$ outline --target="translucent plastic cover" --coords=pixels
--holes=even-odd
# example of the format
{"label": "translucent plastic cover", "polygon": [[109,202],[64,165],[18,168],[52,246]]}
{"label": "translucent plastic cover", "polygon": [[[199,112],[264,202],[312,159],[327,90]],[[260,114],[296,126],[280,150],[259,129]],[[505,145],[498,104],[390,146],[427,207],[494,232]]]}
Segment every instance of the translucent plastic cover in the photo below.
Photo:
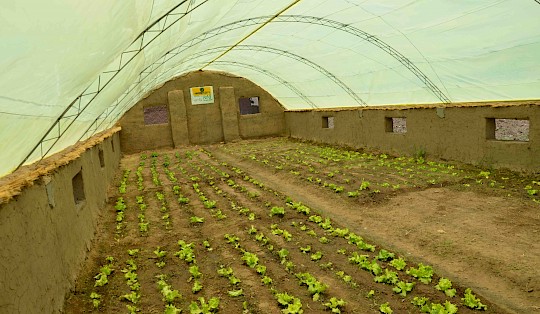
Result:
{"label": "translucent plastic cover", "polygon": [[23,0],[3,2],[0,12],[0,146],[0,176],[10,172],[22,164],[33,162],[111,127],[124,113],[147,93],[174,77],[199,69],[225,71],[247,78],[264,88],[289,109],[530,99],[540,99],[540,4],[535,1],[500,1],[308,0],[251,0],[153,0],[110,1],[102,0]]}

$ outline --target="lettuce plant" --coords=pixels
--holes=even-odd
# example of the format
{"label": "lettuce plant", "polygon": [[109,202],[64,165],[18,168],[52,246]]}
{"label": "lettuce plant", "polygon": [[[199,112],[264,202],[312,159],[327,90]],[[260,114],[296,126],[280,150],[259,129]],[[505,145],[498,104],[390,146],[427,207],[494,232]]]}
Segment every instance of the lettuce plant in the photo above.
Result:
{"label": "lettuce plant", "polygon": [[487,306],[481,303],[480,299],[479,299],[473,294],[471,289],[467,288],[465,291],[464,297],[461,299],[463,304],[467,307],[478,310],[487,310]]}
{"label": "lettuce plant", "polygon": [[456,294],[456,289],[453,289],[452,287],[452,283],[449,279],[445,278],[440,278],[438,284],[434,287],[438,290],[443,292],[449,297],[454,297]]}

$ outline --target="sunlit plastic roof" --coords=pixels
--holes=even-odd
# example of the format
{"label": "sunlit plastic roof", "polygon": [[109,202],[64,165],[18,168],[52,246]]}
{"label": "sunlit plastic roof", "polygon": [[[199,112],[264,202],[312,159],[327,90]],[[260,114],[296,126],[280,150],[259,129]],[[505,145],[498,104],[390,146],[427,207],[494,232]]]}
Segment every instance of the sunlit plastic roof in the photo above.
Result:
{"label": "sunlit plastic roof", "polygon": [[111,127],[126,111],[151,90],[174,77],[199,69],[223,71],[247,78],[266,89],[288,109],[502,100],[540,99],[540,0],[517,1],[377,0],[272,0],[193,0],[189,1],[151,0],[114,1],[106,0],[22,0],[3,2],[0,12],[0,118],[1,155],[0,175],[10,172],[22,164],[33,162]]}

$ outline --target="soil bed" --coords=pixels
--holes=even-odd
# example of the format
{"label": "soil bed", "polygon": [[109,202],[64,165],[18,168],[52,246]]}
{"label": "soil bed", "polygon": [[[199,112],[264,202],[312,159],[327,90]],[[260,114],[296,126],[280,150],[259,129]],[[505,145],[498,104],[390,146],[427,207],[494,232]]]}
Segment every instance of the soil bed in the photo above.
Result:
{"label": "soil bed", "polygon": [[[396,313],[420,313],[420,309],[410,302],[415,298],[429,297],[430,303],[444,305],[446,300],[458,307],[460,313],[480,312],[464,306],[461,299],[468,287],[487,307],[487,313],[536,313],[540,302],[540,244],[535,240],[540,233],[540,214],[536,190],[540,190],[538,181],[507,172],[488,171],[462,165],[358,152],[278,138],[147,153],[125,156],[117,182],[124,181],[125,191],[121,187],[112,190],[109,204],[104,211],[96,240],[74,289],[65,304],[65,313],[99,312],[104,313],[122,313],[138,310],[142,313],[164,313],[168,304],[169,314],[176,308],[190,314],[190,307],[213,298],[219,298],[219,313],[280,313],[286,306],[277,302],[284,293],[297,299],[304,313],[330,313],[329,301],[340,299],[346,302],[341,308],[342,313],[380,313],[381,305],[386,304]],[[429,283],[423,283],[406,270],[419,267],[419,263],[432,266],[434,273]],[[395,269],[390,259],[380,257],[383,248],[404,259],[408,265],[402,270]],[[449,297],[435,288],[441,277],[451,279],[456,297]],[[158,283],[163,278],[171,291],[178,290],[179,296],[167,302]],[[114,270],[107,277],[108,283],[101,286],[95,277],[107,263]],[[398,282],[411,283],[415,286],[404,297],[393,291]],[[181,241],[192,248],[195,260],[183,259]],[[368,270],[356,261],[358,256],[376,267]],[[126,207],[119,213],[118,199],[123,198]],[[93,301],[99,300],[98,308],[94,308]],[[194,265],[200,271],[194,276]],[[230,267],[229,276],[223,273]]]}

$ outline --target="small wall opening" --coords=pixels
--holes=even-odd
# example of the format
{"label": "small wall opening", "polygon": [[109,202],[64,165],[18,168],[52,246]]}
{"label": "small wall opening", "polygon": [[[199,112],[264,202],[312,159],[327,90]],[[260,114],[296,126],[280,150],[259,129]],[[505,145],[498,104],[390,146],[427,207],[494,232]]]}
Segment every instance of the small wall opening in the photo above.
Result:
{"label": "small wall opening", "polygon": [[501,119],[491,118],[486,118],[486,138],[489,139],[501,141],[508,141],[529,142],[529,119],[513,119],[505,118]]}
{"label": "small wall opening", "polygon": [[72,182],[73,195],[75,204],[78,205],[84,202],[85,200],[84,181],[83,183],[82,169],[73,177]]}
{"label": "small wall opening", "polygon": [[406,118],[396,118],[386,117],[385,120],[385,128],[386,132],[391,133],[403,134],[407,132],[407,129]]}
{"label": "small wall opening", "polygon": [[99,160],[101,168],[104,168],[105,167],[104,152],[102,148],[99,148],[98,155]]}
{"label": "small wall opening", "polygon": [[111,137],[111,145],[112,151],[114,154],[115,150],[114,137]]}
{"label": "small wall opening", "polygon": [[330,116],[324,116],[326,117],[322,117],[322,128],[329,129],[333,129],[334,127],[334,117]]}
{"label": "small wall opening", "polygon": [[152,106],[144,108],[144,123],[145,125],[168,124],[169,122],[169,116],[168,109],[166,105],[159,105],[155,106]]}
{"label": "small wall opening", "polygon": [[260,97],[250,97],[248,98],[239,98],[239,106],[240,114],[243,115],[256,114],[260,113],[259,98]]}

